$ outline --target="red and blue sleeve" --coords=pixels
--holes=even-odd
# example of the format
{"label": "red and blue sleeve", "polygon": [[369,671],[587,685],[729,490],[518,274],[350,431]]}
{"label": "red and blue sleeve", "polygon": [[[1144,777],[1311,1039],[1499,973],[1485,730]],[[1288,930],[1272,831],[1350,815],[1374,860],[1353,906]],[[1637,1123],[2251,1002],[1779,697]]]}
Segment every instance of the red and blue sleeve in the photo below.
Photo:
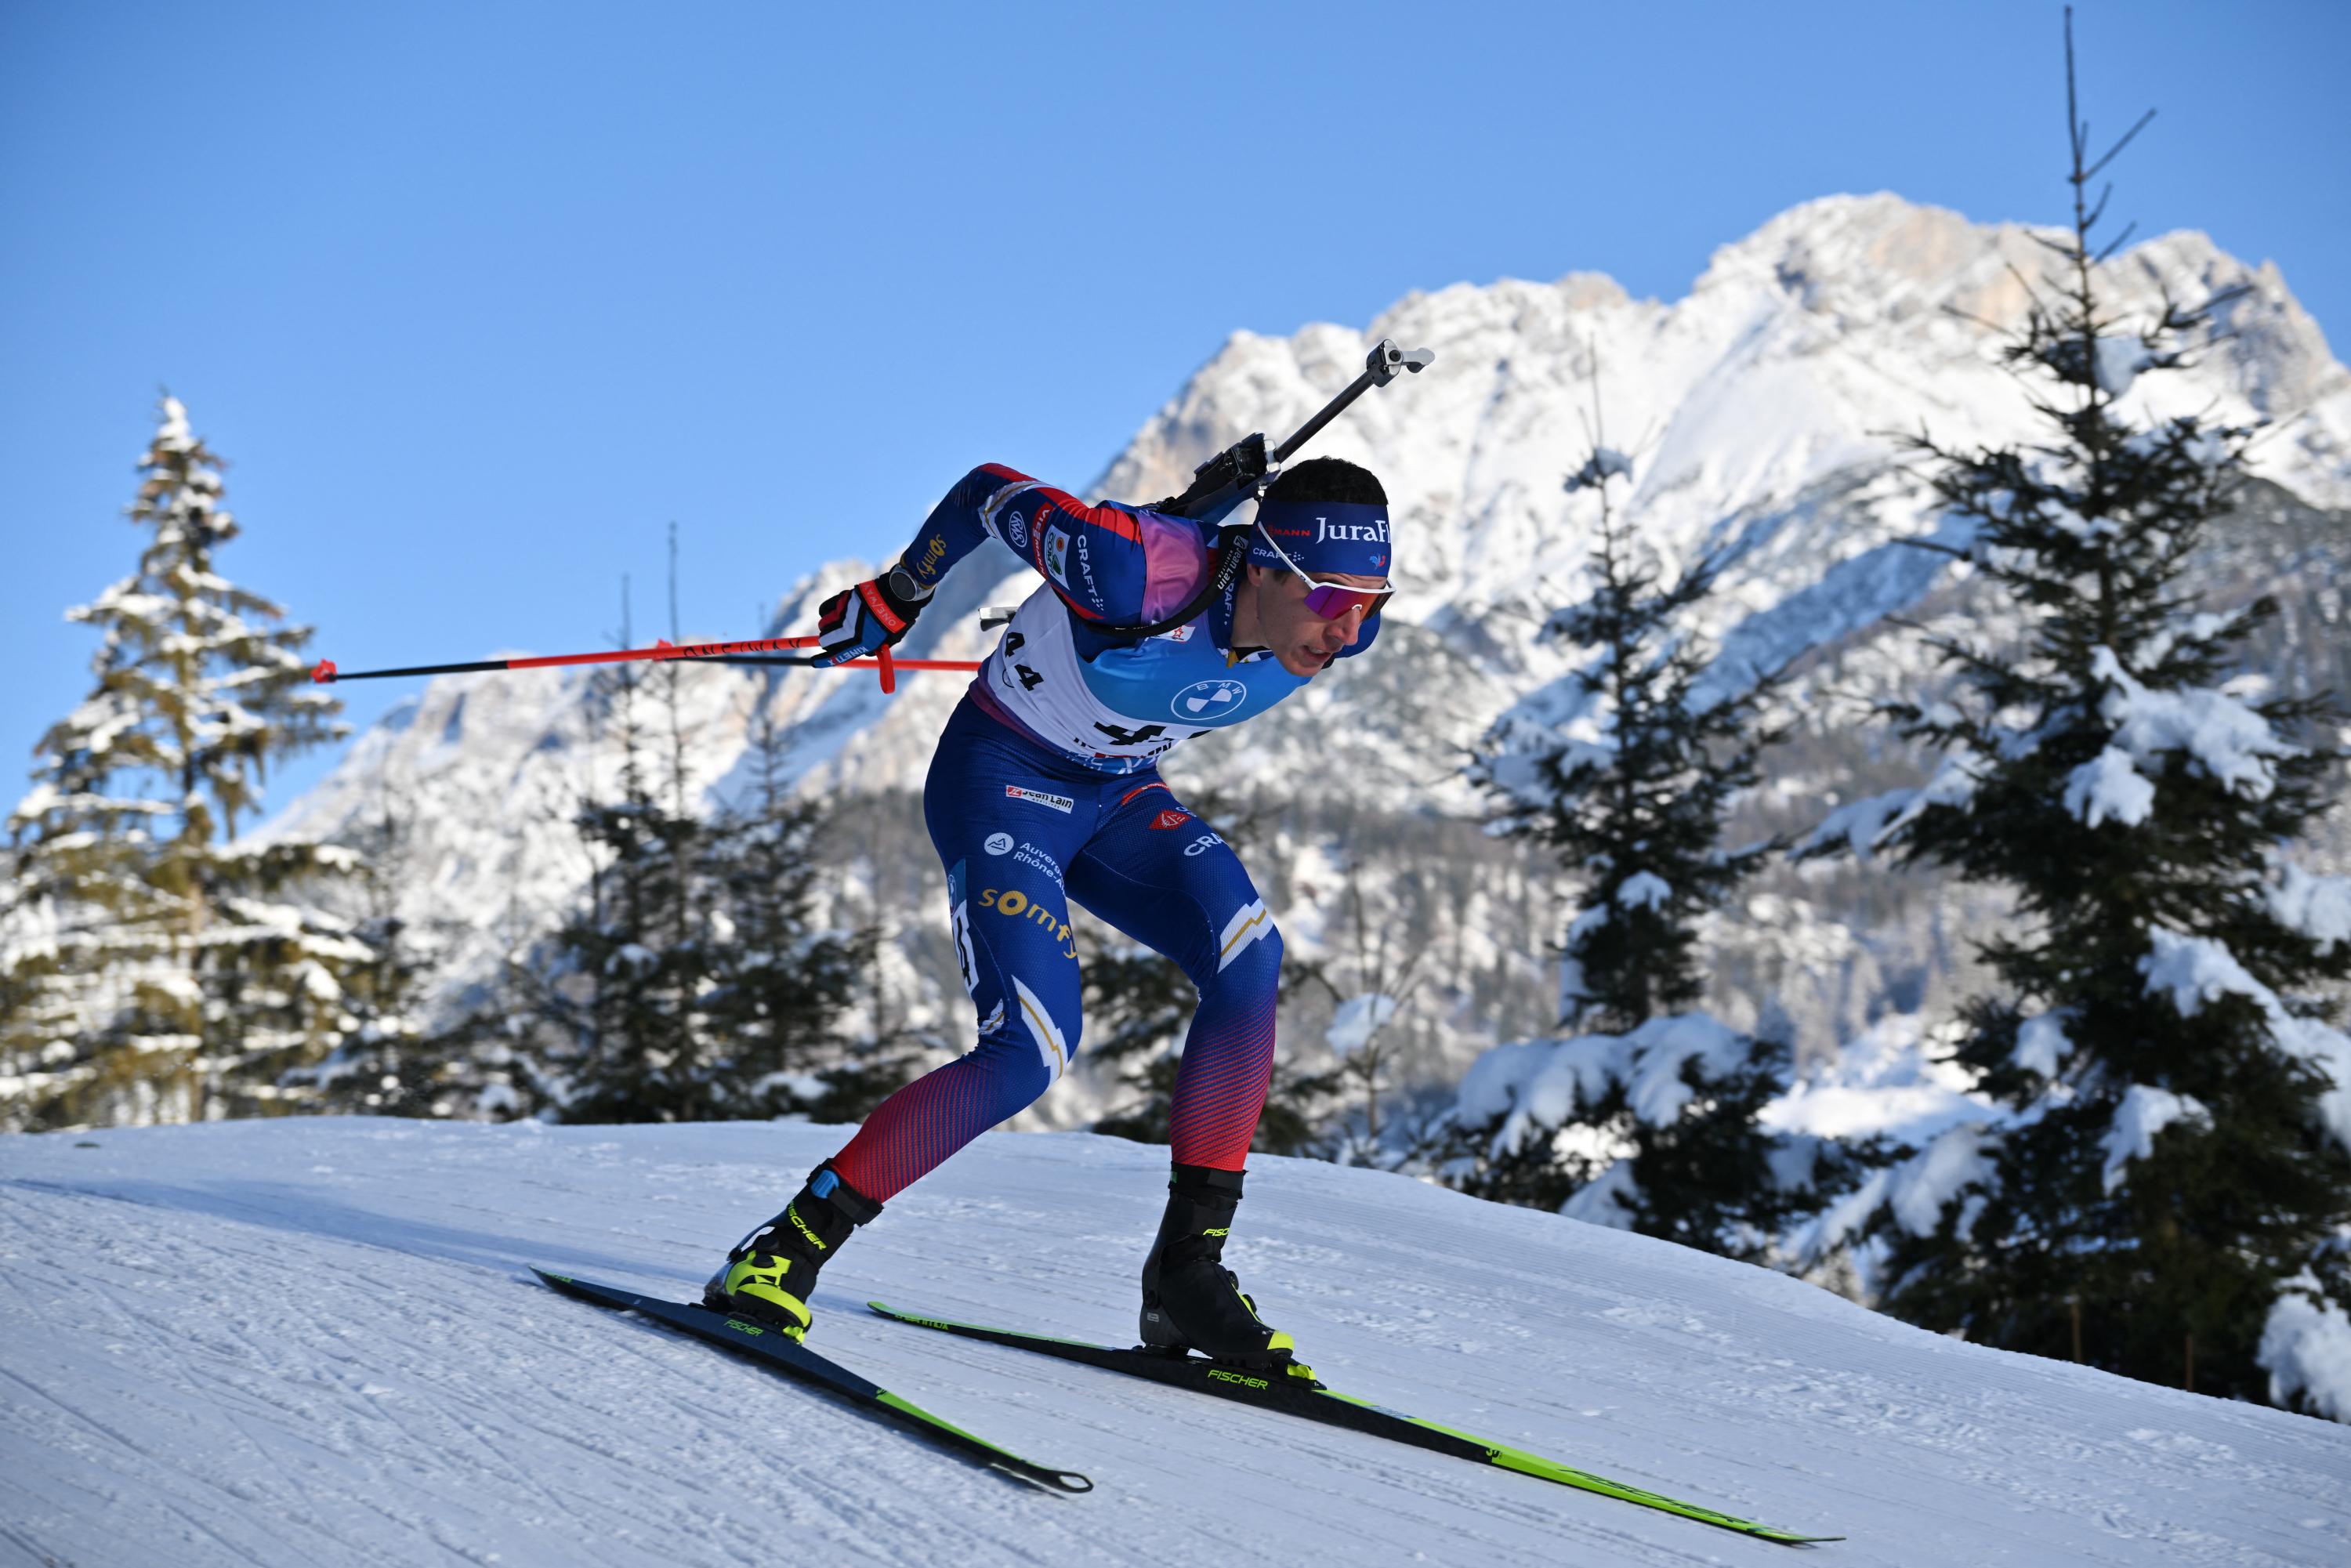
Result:
{"label": "red and blue sleeve", "polygon": [[988,464],[971,470],[935,506],[919,536],[904,553],[903,564],[919,584],[934,589],[953,565],[992,537],[1005,545],[1045,578],[1079,620],[1114,625],[1137,622],[1181,605],[1200,581],[1201,554],[1196,529],[1189,524],[1105,502],[1090,505],[1006,465]]}

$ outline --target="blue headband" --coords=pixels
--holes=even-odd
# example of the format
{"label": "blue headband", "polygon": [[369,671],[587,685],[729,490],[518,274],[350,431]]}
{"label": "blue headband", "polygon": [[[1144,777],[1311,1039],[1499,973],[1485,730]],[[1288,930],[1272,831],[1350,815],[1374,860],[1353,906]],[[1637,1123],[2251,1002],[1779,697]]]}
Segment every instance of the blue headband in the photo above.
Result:
{"label": "blue headband", "polygon": [[1385,580],[1390,576],[1392,560],[1388,509],[1382,504],[1312,502],[1298,503],[1270,499],[1261,503],[1251,536],[1249,559],[1255,563],[1280,569],[1284,562],[1267,543],[1267,535],[1295,565],[1311,578],[1338,573]]}

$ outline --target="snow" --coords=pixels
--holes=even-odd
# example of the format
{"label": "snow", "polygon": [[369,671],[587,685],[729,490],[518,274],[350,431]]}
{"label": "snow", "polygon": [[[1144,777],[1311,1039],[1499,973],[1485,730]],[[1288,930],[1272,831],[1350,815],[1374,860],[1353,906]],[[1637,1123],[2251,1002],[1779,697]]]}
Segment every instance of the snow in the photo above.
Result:
{"label": "snow", "polygon": [[[2150,930],[2150,952],[2138,963],[2148,993],[2168,993],[2182,1016],[2192,1017],[2207,1003],[2231,995],[2247,998],[2262,1009],[2277,1049],[2326,1071],[2335,1086],[2319,1100],[2320,1119],[2339,1143],[2351,1149],[2351,1037],[2318,1019],[2295,1016],[2274,993],[2252,975],[2220,942],[2156,926]],[[2345,1385],[2344,1397],[2351,1400],[2351,1385]]]}
{"label": "snow", "polygon": [[2211,777],[2241,796],[2264,800],[2274,786],[2273,759],[2298,754],[2257,713],[2222,691],[2202,687],[2155,690],[2143,685],[2125,669],[2111,649],[2099,648],[2093,656],[2093,672],[2110,686],[2100,704],[2101,715],[2116,730],[2110,746],[2159,772],[2162,753],[2186,751]]}
{"label": "snow", "polygon": [[637,943],[630,942],[622,945],[608,958],[603,969],[607,975],[624,974],[634,977],[643,977],[659,967],[661,958],[651,950]]}
{"label": "snow", "polygon": [[2321,954],[2329,953],[2337,943],[2351,942],[2351,878],[2314,873],[2289,861],[2283,867],[2279,885],[2268,891],[2266,904],[2273,919],[2317,945]]}
{"label": "snow", "polygon": [[292,978],[312,1000],[319,1002],[332,1002],[342,997],[342,990],[330,970],[314,960],[308,960],[297,967]]}
{"label": "snow", "polygon": [[1631,477],[1633,470],[1630,459],[1620,451],[1604,445],[1593,447],[1582,466],[1565,481],[1564,488],[1570,492],[1602,488],[1610,477]]}
{"label": "snow", "polygon": [[1399,1005],[1395,998],[1372,993],[1350,998],[1335,1008],[1332,1019],[1325,1032],[1325,1040],[1334,1053],[1343,1058],[1362,1049],[1376,1031],[1394,1018]]}
{"label": "snow", "polygon": [[2011,1059],[2018,1066],[2047,1077],[2054,1077],[2064,1058],[2072,1051],[2072,1043],[2064,1030],[2065,1014],[2062,1011],[2040,1014],[2024,1020],[2020,1026]]}
{"label": "snow", "polygon": [[2184,1017],[2193,1017],[2206,1003],[2231,995],[2274,1000],[2273,995],[2247,971],[2224,945],[2213,939],[2184,935],[2158,925],[2150,930],[2150,952],[2138,963],[2148,993],[2169,992],[2175,1009]]}
{"label": "snow", "polygon": [[2127,337],[2102,337],[2095,343],[2095,373],[2100,388],[2111,397],[2119,398],[2128,392],[2137,376],[2154,363],[2154,358],[2139,339]]}
{"label": "snow", "polygon": [[1798,845],[1796,852],[1799,855],[1832,852],[1844,845],[1865,864],[1885,838],[1888,823],[1908,807],[1917,790],[1899,789],[1836,806]]}
{"label": "snow", "polygon": [[1619,1159],[1571,1196],[1560,1212],[1569,1219],[1622,1229],[1630,1227],[1634,1217],[1633,1207],[1638,1189],[1632,1160]]}
{"label": "snow", "polygon": [[184,407],[179,400],[167,394],[162,398],[162,416],[153,444],[165,451],[182,452],[192,450],[194,443]]}
{"label": "snow", "polygon": [[[1959,1122],[1948,1126],[1909,1160],[1871,1173],[1862,1185],[1828,1206],[1796,1239],[1796,1249],[1806,1258],[1818,1258],[1849,1243],[1879,1207],[1890,1210],[1896,1222],[1915,1237],[1927,1237],[1942,1220],[1942,1210],[1965,1186],[1991,1177],[2000,1134],[1985,1122]],[[1960,1235],[1975,1225],[1975,1207],[1960,1212]]]}
{"label": "snow", "polygon": [[1980,782],[1980,761],[1970,753],[1959,750],[1945,756],[1925,786],[1891,791],[1835,807],[1796,847],[1798,856],[1833,852],[1844,845],[1864,863],[1896,832],[1931,807],[1938,805],[1965,809],[1971,803]]}
{"label": "snow", "polygon": [[1578,1108],[1601,1100],[1612,1082],[1624,1083],[1634,1116],[1648,1126],[1664,1125],[1676,1118],[1695,1092],[1682,1076],[1684,1063],[1696,1060],[1706,1077],[1719,1077],[1742,1065],[1750,1045],[1747,1038],[1702,1013],[1655,1018],[1623,1035],[1594,1034],[1562,1040],[1503,1045],[1482,1053],[1461,1079],[1454,1115],[1464,1125],[1477,1126],[1499,1120],[1492,1139],[1496,1150],[1510,1151],[1569,1121]]}
{"label": "snow", "polygon": [[1644,871],[1627,878],[1616,891],[1614,900],[1617,906],[1626,909],[1655,908],[1669,903],[1673,895],[1671,885],[1655,873]]}
{"label": "snow", "polygon": [[2109,819],[2127,827],[2144,822],[2152,810],[2155,794],[2155,784],[2137,770],[2130,753],[2109,745],[2095,760],[2076,768],[2069,774],[2064,800],[2065,810],[2093,829]]}
{"label": "snow", "polygon": [[2111,1195],[2126,1182],[2128,1164],[2152,1157],[2154,1135],[2175,1122],[2209,1126],[2210,1118],[2205,1106],[2193,1097],[2143,1084],[2129,1085],[2101,1143],[2106,1155],[2102,1174],[2105,1190]]}
{"label": "snow", "polygon": [[2315,1291],[2316,1280],[2305,1271],[2290,1283],[2299,1289],[2282,1295],[2270,1312],[2258,1354],[2259,1362],[2272,1372],[2271,1396],[2281,1403],[2297,1395],[2307,1396],[2314,1412],[2339,1422],[2351,1422],[2351,1318],[2341,1307],[2320,1303],[2300,1291]]}
{"label": "snow", "polygon": [[1999,1113],[1993,1103],[1970,1093],[1971,1080],[1965,1069],[1931,1052],[1923,1019],[1916,1014],[1888,1014],[1844,1045],[1834,1060],[1808,1071],[1759,1113],[1759,1124],[1767,1130],[1834,1139],[1859,1139],[1880,1134],[1918,1144],[1961,1122],[1987,1120]]}
{"label": "snow", "polygon": [[[1944,1208],[1966,1186],[1987,1178],[1991,1169],[1997,1141],[1997,1132],[1980,1124],[1961,1124],[1942,1133],[1917,1159],[1894,1171],[1886,1199],[1898,1221],[1915,1236],[1933,1232]],[[1970,1228],[1963,1222],[1959,1228],[1962,1235]]]}
{"label": "snow", "polygon": [[[8,1552],[26,1561],[320,1567],[434,1562],[627,1568],[794,1561],[827,1564],[1389,1563],[1646,1565],[1776,1562],[1775,1550],[1669,1516],[1469,1463],[871,1317],[863,1301],[1124,1343],[1134,1322],[1134,1270],[1162,1207],[1165,1150],[1092,1136],[991,1134],[898,1200],[826,1270],[812,1344],[945,1416],[1031,1457],[1092,1475],[1091,1497],[1051,1497],[972,1468],[713,1348],[554,1294],[527,1275],[527,1262],[670,1296],[692,1295],[725,1246],[769,1212],[841,1133],[797,1124],[561,1128],[308,1118],[6,1139],[0,1146],[1,1509]],[[2351,1552],[2351,1428],[1972,1345],[1905,1326],[1785,1276],[1558,1217],[1480,1203],[1389,1174],[1259,1156],[1228,1259],[1332,1385],[1612,1478],[1782,1526],[1849,1537],[1818,1552],[1845,1568],[2338,1563]]]}

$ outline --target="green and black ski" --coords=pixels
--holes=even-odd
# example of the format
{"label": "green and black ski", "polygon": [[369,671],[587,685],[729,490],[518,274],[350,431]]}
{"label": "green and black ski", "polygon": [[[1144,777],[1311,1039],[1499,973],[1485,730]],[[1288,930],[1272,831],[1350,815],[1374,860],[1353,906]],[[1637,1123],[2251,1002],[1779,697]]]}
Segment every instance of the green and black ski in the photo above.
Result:
{"label": "green and black ski", "polygon": [[1327,1388],[1307,1376],[1265,1375],[1195,1356],[1180,1358],[1141,1349],[1123,1349],[916,1315],[872,1301],[871,1310],[894,1321],[1065,1359],[1383,1437],[1635,1503],[1773,1542],[1803,1545],[1844,1538],[1797,1534],[1623,1484],[1426,1419],[1409,1416]]}
{"label": "green and black ski", "polygon": [[1064,1492],[1083,1493],[1093,1486],[1084,1474],[1056,1469],[1025,1459],[952,1424],[799,1344],[774,1328],[693,1305],[674,1302],[535,1268],[532,1272],[558,1291],[601,1306],[634,1312],[755,1360],[771,1369],[831,1392],[904,1426],[916,1434],[1032,1483]]}

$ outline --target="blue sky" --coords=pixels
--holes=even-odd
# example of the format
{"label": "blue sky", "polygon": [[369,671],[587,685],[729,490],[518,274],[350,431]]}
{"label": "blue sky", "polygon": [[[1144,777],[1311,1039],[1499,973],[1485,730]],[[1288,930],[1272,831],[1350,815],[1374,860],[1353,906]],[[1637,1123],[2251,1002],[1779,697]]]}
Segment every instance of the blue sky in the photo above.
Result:
{"label": "blue sky", "polygon": [[[1805,198],[1881,188],[1983,219],[2064,220],[2064,100],[2058,5],[1711,4],[888,7],[621,6],[617,5],[13,5],[0,8],[0,449],[6,570],[0,573],[0,757],[19,757],[84,694],[95,637],[60,616],[131,567],[138,536],[120,520],[163,385],[230,462],[230,503],[246,528],[220,567],[320,629],[313,650],[350,668],[605,646],[632,573],[640,631],[660,631],[667,524],[680,524],[682,617],[688,635],[749,635],[777,592],[821,559],[895,549],[937,494],[976,460],[1004,460],[1075,486],[1088,481],[1229,332],[1364,322],[1410,290],[1599,269],[1640,295],[1678,298],[1718,247]],[[2153,105],[2158,120],[2116,166],[2116,211],[2149,233],[2196,226],[2246,259],[2272,259],[2340,348],[2351,243],[2351,5],[2267,0],[2200,6],[2088,0],[2075,13],[2087,114],[2108,135]],[[402,686],[344,687],[353,720],[372,718]],[[295,768],[273,797],[318,776],[323,758]]]}

